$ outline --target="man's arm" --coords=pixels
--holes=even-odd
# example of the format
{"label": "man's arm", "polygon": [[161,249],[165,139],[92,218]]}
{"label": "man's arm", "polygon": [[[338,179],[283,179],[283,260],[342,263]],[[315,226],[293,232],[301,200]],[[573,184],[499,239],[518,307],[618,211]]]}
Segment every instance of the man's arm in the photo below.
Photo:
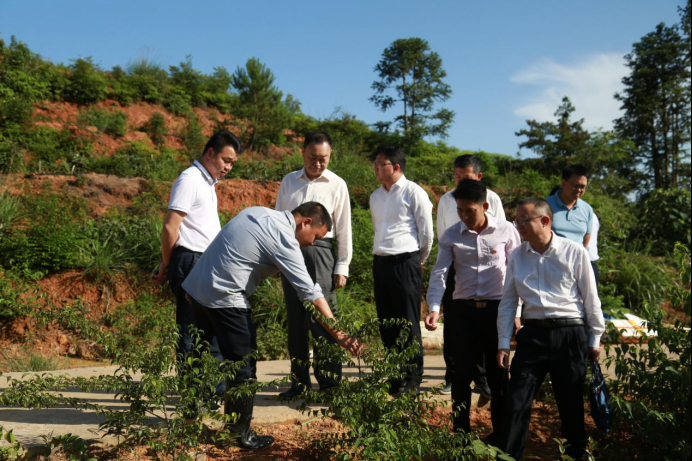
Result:
{"label": "man's arm", "polygon": [[431,311],[425,319],[425,328],[431,331],[437,329],[437,323],[439,316],[440,304],[446,288],[446,280],[449,268],[453,262],[453,258],[452,247],[447,239],[444,237],[438,243],[438,257],[430,276],[429,285],[426,297],[426,301]]}
{"label": "man's arm", "polygon": [[352,257],[352,229],[350,200],[347,187],[344,181],[337,197],[333,216],[334,220],[333,225],[338,246],[337,250],[337,260],[334,270],[334,288],[339,289],[346,285],[349,267]]}
{"label": "man's arm", "polygon": [[514,276],[514,258],[510,258],[507,268],[503,296],[498,309],[497,325],[498,333],[498,351],[497,360],[500,367],[507,369],[509,366],[509,357],[510,341],[515,331],[516,314],[519,297]]}
{"label": "man's arm", "polygon": [[584,238],[583,239],[583,244],[584,248],[587,248],[591,237],[591,236],[590,232],[589,234],[585,234]]}
{"label": "man's arm", "polygon": [[320,323],[334,338],[341,347],[347,350],[354,355],[359,355],[361,351],[362,346],[356,338],[350,336],[342,331],[331,326],[323,319],[333,319],[334,317],[332,312],[325,298],[321,296],[320,298],[313,300],[312,303],[320,314],[316,317]]}
{"label": "man's arm", "polygon": [[443,199],[446,195],[441,196],[438,202],[437,214],[436,218],[437,232],[438,242],[441,240],[445,230],[449,227],[446,222],[445,218],[446,212],[445,214],[446,208],[446,200]]}
{"label": "man's arm", "polygon": [[159,284],[165,283],[168,279],[168,270],[172,253],[179,236],[180,226],[187,213],[175,210],[168,210],[164,220],[161,236],[161,247],[162,259],[157,269],[152,274],[152,278]]}
{"label": "man's arm", "polygon": [[601,303],[598,296],[594,273],[589,258],[588,253],[584,248],[579,248],[579,252],[575,263],[577,267],[576,279],[578,288],[583,302],[585,314],[585,320],[589,334],[589,353],[594,360],[598,360],[600,353],[600,339],[605,330],[605,323],[601,307]]}
{"label": "man's arm", "polygon": [[429,255],[432,248],[434,237],[432,218],[432,204],[426,192],[421,187],[416,187],[413,196],[412,210],[417,227],[421,262],[423,264]]}

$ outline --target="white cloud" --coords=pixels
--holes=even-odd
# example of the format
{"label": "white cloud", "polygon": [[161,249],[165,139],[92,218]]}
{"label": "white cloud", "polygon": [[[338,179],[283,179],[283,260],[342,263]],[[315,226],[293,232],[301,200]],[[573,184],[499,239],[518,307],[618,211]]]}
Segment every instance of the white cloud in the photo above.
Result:
{"label": "white cloud", "polygon": [[621,115],[620,102],[614,99],[614,94],[623,90],[621,79],[629,73],[622,54],[596,54],[573,64],[561,64],[547,58],[518,71],[510,80],[517,84],[535,86],[536,90],[526,89],[527,93],[524,104],[514,109],[514,114],[525,119],[534,119],[542,122],[555,120],[554,114],[564,96],[568,96],[576,109],[573,115],[573,119],[585,118],[584,128],[592,131],[601,128],[608,130],[612,128],[612,121]]}

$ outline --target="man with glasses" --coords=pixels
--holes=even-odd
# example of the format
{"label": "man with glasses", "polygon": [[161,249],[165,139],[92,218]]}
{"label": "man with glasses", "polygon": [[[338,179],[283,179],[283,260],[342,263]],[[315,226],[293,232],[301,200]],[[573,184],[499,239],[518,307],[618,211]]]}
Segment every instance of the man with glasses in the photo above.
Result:
{"label": "man with glasses", "polygon": [[[333,221],[333,229],[313,244],[301,249],[308,271],[314,282],[318,283],[332,306],[332,310],[336,315],[335,291],[346,284],[352,253],[351,211],[348,189],[344,180],[328,169],[332,151],[332,138],[324,131],[314,131],[305,136],[302,152],[304,167],[285,176],[282,181],[277,196],[276,211],[289,211],[306,202],[313,201],[319,202],[326,207]],[[321,338],[333,345],[336,341],[305,308],[296,291],[286,277],[282,275],[282,280],[287,312],[288,332],[288,349],[291,360],[292,386],[278,396],[283,399],[293,398],[307,388],[311,388],[309,364],[309,331],[314,339]],[[342,365],[339,361],[329,362],[320,352],[320,348],[316,348],[313,367],[321,391],[337,386],[342,376]],[[333,252],[335,237],[337,245],[337,259]]]}
{"label": "man with glasses", "polygon": [[445,309],[454,310],[455,314],[445,320],[445,330],[450,330],[446,344],[455,358],[455,370],[452,388],[453,426],[455,431],[470,432],[471,382],[477,371],[478,357],[487,365],[487,376],[493,397],[491,404],[491,416],[493,432],[487,439],[490,444],[497,445],[504,412],[507,378],[507,371],[497,365],[497,309],[502,296],[507,260],[516,247],[520,244],[519,234],[512,224],[504,220],[496,219],[488,213],[487,189],[481,182],[470,179],[461,180],[454,192],[458,217],[461,221],[449,228],[439,240],[437,261],[432,271],[427,296],[427,301],[431,312],[426,318],[425,325],[428,330],[436,330],[440,307],[450,266],[456,269],[456,277],[452,281],[453,305],[446,304]]}
{"label": "man with glasses", "polygon": [[551,230],[553,213],[546,199],[532,197],[522,200],[517,207],[515,224],[524,241],[511,255],[508,263],[503,296],[498,309],[498,345],[497,362],[502,368],[509,369],[510,340],[514,332],[516,307],[519,297],[524,301],[523,313],[524,325],[516,335],[517,348],[511,367],[501,448],[514,458],[519,459],[526,443],[532,404],[536,389],[548,372],[551,376],[552,385],[561,420],[562,437],[567,439],[566,454],[578,461],[583,455],[586,444],[583,391],[587,357],[597,361],[600,354],[600,338],[605,329],[604,320],[588,253],[582,244],[559,236]]}
{"label": "man with glasses", "polygon": [[546,199],[552,210],[554,218],[552,229],[558,236],[570,239],[587,247],[591,237],[593,217],[593,208],[581,198],[584,194],[588,184],[588,173],[585,167],[578,165],[570,165],[563,170],[560,190]]}
{"label": "man with glasses", "polygon": [[[437,231],[438,241],[440,241],[446,230],[460,221],[457,211],[457,204],[452,190],[443,195],[438,202],[437,215]],[[454,172],[455,188],[463,180],[481,181],[483,176],[482,169],[482,164],[479,158],[473,155],[461,155],[454,160]],[[446,367],[445,376],[445,383],[439,392],[443,394],[450,394],[455,371],[454,360],[451,349],[447,344],[451,342],[451,329],[445,327],[443,335],[443,355]],[[478,357],[473,379],[475,384],[475,390],[480,393],[479,406],[485,405],[491,399],[491,392],[486,378],[485,365],[482,357]],[[447,277],[446,290],[442,299],[442,305],[444,313],[445,323],[453,322],[452,318],[456,312],[453,307],[453,300],[452,295],[454,291],[455,270],[453,266],[450,266]],[[500,197],[488,188],[486,198],[488,205],[487,214],[498,220],[506,220],[504,209]]]}
{"label": "man with glasses", "polygon": [[[415,341],[417,350],[404,374],[404,379],[390,382],[390,395],[396,395],[409,390],[419,392],[420,383],[423,373],[423,354],[420,324],[420,306],[422,286],[422,265],[430,253],[433,242],[432,204],[426,192],[418,185],[406,179],[404,175],[405,165],[404,151],[396,147],[380,147],[376,152],[373,165],[376,178],[383,185],[370,195],[370,209],[374,228],[373,259],[374,290],[377,314],[380,319],[403,319],[410,322],[410,330],[404,348]],[[397,326],[380,327],[382,342],[387,349],[395,349],[398,338],[402,336],[403,327]]]}

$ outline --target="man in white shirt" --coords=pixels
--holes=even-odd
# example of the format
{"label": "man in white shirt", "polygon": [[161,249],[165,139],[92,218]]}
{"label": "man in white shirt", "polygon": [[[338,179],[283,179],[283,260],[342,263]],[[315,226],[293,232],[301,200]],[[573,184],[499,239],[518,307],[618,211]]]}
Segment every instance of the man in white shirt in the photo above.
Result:
{"label": "man in white shirt", "polygon": [[[190,295],[193,305],[207,316],[217,336],[222,354],[225,359],[240,365],[228,386],[237,387],[250,380],[256,380],[256,364],[253,354],[257,349],[255,329],[252,320],[248,298],[263,280],[280,272],[287,278],[301,300],[311,302],[322,316],[318,320],[340,346],[355,354],[360,352],[361,346],[357,340],[330,326],[322,318],[333,319],[333,315],[319,285],[312,280],[306,269],[300,249],[314,244],[316,240],[325,236],[332,228],[331,218],[325,207],[315,202],[305,202],[292,211],[281,212],[262,207],[249,207],[240,212],[221,230],[185,280],[183,287]],[[260,449],[272,444],[272,436],[259,436],[250,429],[255,397],[239,397],[230,392],[225,401],[225,415],[238,414],[238,420],[229,427],[239,435],[239,445],[246,449]]]}
{"label": "man in white shirt", "polygon": [[487,375],[493,398],[491,402],[491,418],[494,432],[487,439],[495,446],[503,418],[507,381],[507,372],[498,366],[495,360],[497,349],[497,311],[502,295],[507,261],[511,253],[519,244],[519,235],[513,225],[504,220],[497,220],[488,213],[487,189],[480,181],[466,179],[459,182],[454,194],[457,205],[457,213],[461,221],[448,229],[439,241],[437,262],[431,273],[427,296],[430,312],[425,321],[426,329],[436,330],[449,268],[453,266],[456,271],[453,289],[453,305],[446,304],[446,312],[455,311],[445,322],[445,330],[449,329],[448,345],[456,359],[452,392],[454,431],[470,432],[471,381],[476,373],[477,357],[481,357],[487,365]]}
{"label": "man in white shirt", "polygon": [[[438,202],[437,215],[437,230],[438,242],[449,227],[459,222],[457,211],[457,204],[453,196],[454,189],[443,195]],[[463,155],[457,157],[454,162],[454,172],[455,188],[463,179],[482,181],[482,164],[479,158],[473,155]],[[445,383],[439,393],[446,394],[451,394],[451,385],[454,375],[454,361],[451,348],[446,346],[451,341],[449,329],[445,329],[443,335],[443,356],[446,364]],[[451,317],[454,315],[452,294],[454,290],[455,269],[451,265],[448,272],[447,287],[442,302],[445,318],[445,322],[452,321]],[[478,357],[476,368],[473,379],[477,389],[486,402],[492,396],[486,379],[485,364],[482,357]],[[488,214],[492,216],[497,220],[506,220],[504,209],[500,197],[491,190],[487,189]],[[450,305],[450,309],[445,308]]]}
{"label": "man in white shirt", "polygon": [[551,230],[553,212],[545,199],[532,197],[520,202],[517,208],[515,224],[524,241],[511,255],[508,266],[503,297],[498,310],[498,365],[509,369],[509,349],[514,323],[516,302],[520,297],[524,302],[524,326],[516,335],[517,348],[510,371],[511,377],[508,390],[502,448],[515,459],[519,459],[526,443],[532,404],[537,387],[550,372],[556,402],[561,416],[563,438],[567,439],[566,454],[577,460],[582,457],[586,443],[583,392],[587,357],[597,361],[600,353],[600,338],[605,329],[604,320],[589,257],[582,243],[560,237]]}
{"label": "man in white shirt", "polygon": [[[161,247],[162,259],[152,276],[157,283],[162,284],[168,280],[176,301],[176,322],[179,327],[180,337],[177,350],[178,354],[189,354],[193,347],[193,341],[188,328],[192,325],[203,331],[202,339],[209,343],[211,352],[219,361],[223,361],[216,339],[212,334],[213,328],[208,323],[205,316],[195,310],[185,297],[185,292],[181,287],[183,282],[209,244],[214,239],[221,228],[217,208],[217,198],[215,188],[216,182],[230,172],[243,148],[238,139],[231,133],[225,130],[220,130],[209,139],[200,158],[194,161],[193,165],[182,172],[173,185],[161,235]],[[217,388],[217,393],[224,393],[225,385],[221,382]]]}
{"label": "man in white shirt", "polygon": [[[405,165],[405,155],[401,149],[396,147],[379,147],[373,165],[376,178],[383,185],[370,195],[370,208],[374,231],[373,258],[374,291],[377,313],[379,319],[404,319],[412,323],[406,346],[415,340],[418,349],[405,371],[403,381],[397,380],[390,382],[390,394],[395,395],[411,390],[419,391],[423,368],[423,353],[420,326],[420,305],[422,285],[421,267],[429,255],[433,241],[432,204],[426,192],[418,185],[406,179],[404,175]],[[396,347],[396,341],[402,334],[402,326],[379,327],[384,346],[389,349]]]}
{"label": "man in white shirt", "polygon": [[[291,211],[306,202],[317,201],[326,207],[333,221],[333,229],[312,245],[301,249],[307,269],[314,282],[319,284],[336,313],[334,290],[342,287],[346,284],[352,252],[351,210],[347,185],[342,179],[328,169],[332,147],[331,137],[321,130],[306,134],[302,151],[304,168],[284,176],[277,194],[276,211]],[[323,338],[330,343],[335,343],[334,339],[306,309],[286,277],[282,277],[287,312],[288,334],[288,348],[291,361],[291,371],[294,377],[291,388],[278,395],[282,398],[291,398],[297,396],[306,388],[311,388],[309,369],[309,331],[316,338]],[[338,385],[342,374],[342,367],[340,362],[327,362],[316,348],[313,365],[320,390],[325,390]],[[335,237],[338,246],[337,259],[334,258],[333,247]]]}

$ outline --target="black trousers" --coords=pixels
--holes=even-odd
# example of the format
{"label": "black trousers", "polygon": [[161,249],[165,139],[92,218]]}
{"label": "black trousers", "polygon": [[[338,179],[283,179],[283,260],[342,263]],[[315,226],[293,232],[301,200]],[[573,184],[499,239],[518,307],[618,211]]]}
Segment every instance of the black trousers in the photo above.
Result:
{"label": "black trousers", "polygon": [[[309,372],[309,331],[314,339],[323,338],[330,344],[336,344],[336,340],[329,333],[304,307],[295,290],[286,278],[282,276],[282,280],[287,312],[288,334],[288,348],[291,361],[291,371],[295,378],[293,385],[300,385],[310,388],[311,384]],[[336,316],[336,307],[333,286],[333,272],[335,261],[333,254],[331,239],[316,240],[315,245],[301,249],[307,270],[313,281],[319,284],[333,311]],[[336,386],[342,378],[342,364],[337,361],[327,362],[320,352],[319,348],[315,348],[314,360],[313,364],[316,378],[320,389],[325,389]]]}
{"label": "black trousers", "polygon": [[599,284],[600,274],[598,266],[598,260],[593,260],[595,261],[591,261],[591,265],[593,270],[597,286]]}
{"label": "black trousers", "polygon": [[516,336],[517,347],[510,369],[511,377],[509,385],[505,418],[503,428],[504,450],[516,459],[520,458],[526,443],[530,420],[532,404],[536,388],[543,380],[546,373],[550,373],[554,395],[560,415],[562,435],[570,446],[566,448],[566,453],[574,459],[581,459],[586,443],[584,420],[584,407],[583,388],[586,372],[586,363],[588,347],[587,333],[584,326],[572,326],[557,328],[545,328],[528,324],[521,329]]}
{"label": "black trousers", "polygon": [[249,380],[256,380],[256,359],[251,354],[257,350],[256,330],[252,321],[250,309],[244,308],[206,308],[194,301],[195,305],[202,309],[214,327],[221,353],[225,359],[234,362],[245,361],[238,370],[234,378],[228,383],[230,387],[235,387]]}
{"label": "black trousers", "polygon": [[[453,321],[452,317],[456,315],[456,310],[454,306],[453,294],[455,289],[455,270],[452,263],[449,269],[446,281],[446,288],[443,296],[442,303],[445,325]],[[451,344],[453,340],[452,336],[455,334],[454,329],[445,327],[443,331],[443,357],[446,365],[445,376],[445,383],[452,383],[455,374],[454,359]],[[473,380],[477,386],[487,389],[490,387],[487,382],[484,356],[480,351],[476,359],[476,365]]]}
{"label": "black trousers", "polygon": [[[219,362],[223,361],[216,336],[214,334],[214,327],[209,321],[202,308],[198,305],[196,306],[187,301],[185,291],[182,287],[183,282],[197,262],[201,254],[178,245],[174,250],[171,256],[168,273],[169,277],[169,284],[176,300],[176,322],[178,326],[180,337],[176,352],[185,356],[192,351],[193,341],[190,331],[190,326],[194,326],[202,331],[200,339],[209,343],[210,352]],[[217,393],[224,393],[225,385],[221,382],[217,387]]]}
{"label": "black trousers", "polygon": [[[373,262],[374,288],[377,316],[381,319],[404,319],[411,322],[411,331],[406,342],[406,346],[413,342],[417,343],[417,352],[409,363],[413,368],[412,372],[405,378],[407,382],[415,382],[419,385],[423,372],[423,352],[420,325],[420,318],[422,279],[420,256],[419,252],[384,257],[375,255]],[[381,340],[386,348],[394,348],[405,327],[395,326],[391,327],[380,327]]]}
{"label": "black trousers", "polygon": [[505,398],[507,390],[508,376],[507,371],[498,366],[496,359],[498,342],[497,323],[497,316],[499,301],[485,301],[486,307],[478,308],[473,301],[455,300],[452,321],[446,320],[445,329],[449,328],[453,334],[450,336],[452,349],[455,360],[455,372],[452,384],[452,396],[454,416],[454,429],[469,432],[470,428],[471,382],[477,372],[477,357],[482,357],[485,361],[487,368],[487,377],[493,398],[490,405],[491,417],[494,433],[500,434],[505,410]]}

